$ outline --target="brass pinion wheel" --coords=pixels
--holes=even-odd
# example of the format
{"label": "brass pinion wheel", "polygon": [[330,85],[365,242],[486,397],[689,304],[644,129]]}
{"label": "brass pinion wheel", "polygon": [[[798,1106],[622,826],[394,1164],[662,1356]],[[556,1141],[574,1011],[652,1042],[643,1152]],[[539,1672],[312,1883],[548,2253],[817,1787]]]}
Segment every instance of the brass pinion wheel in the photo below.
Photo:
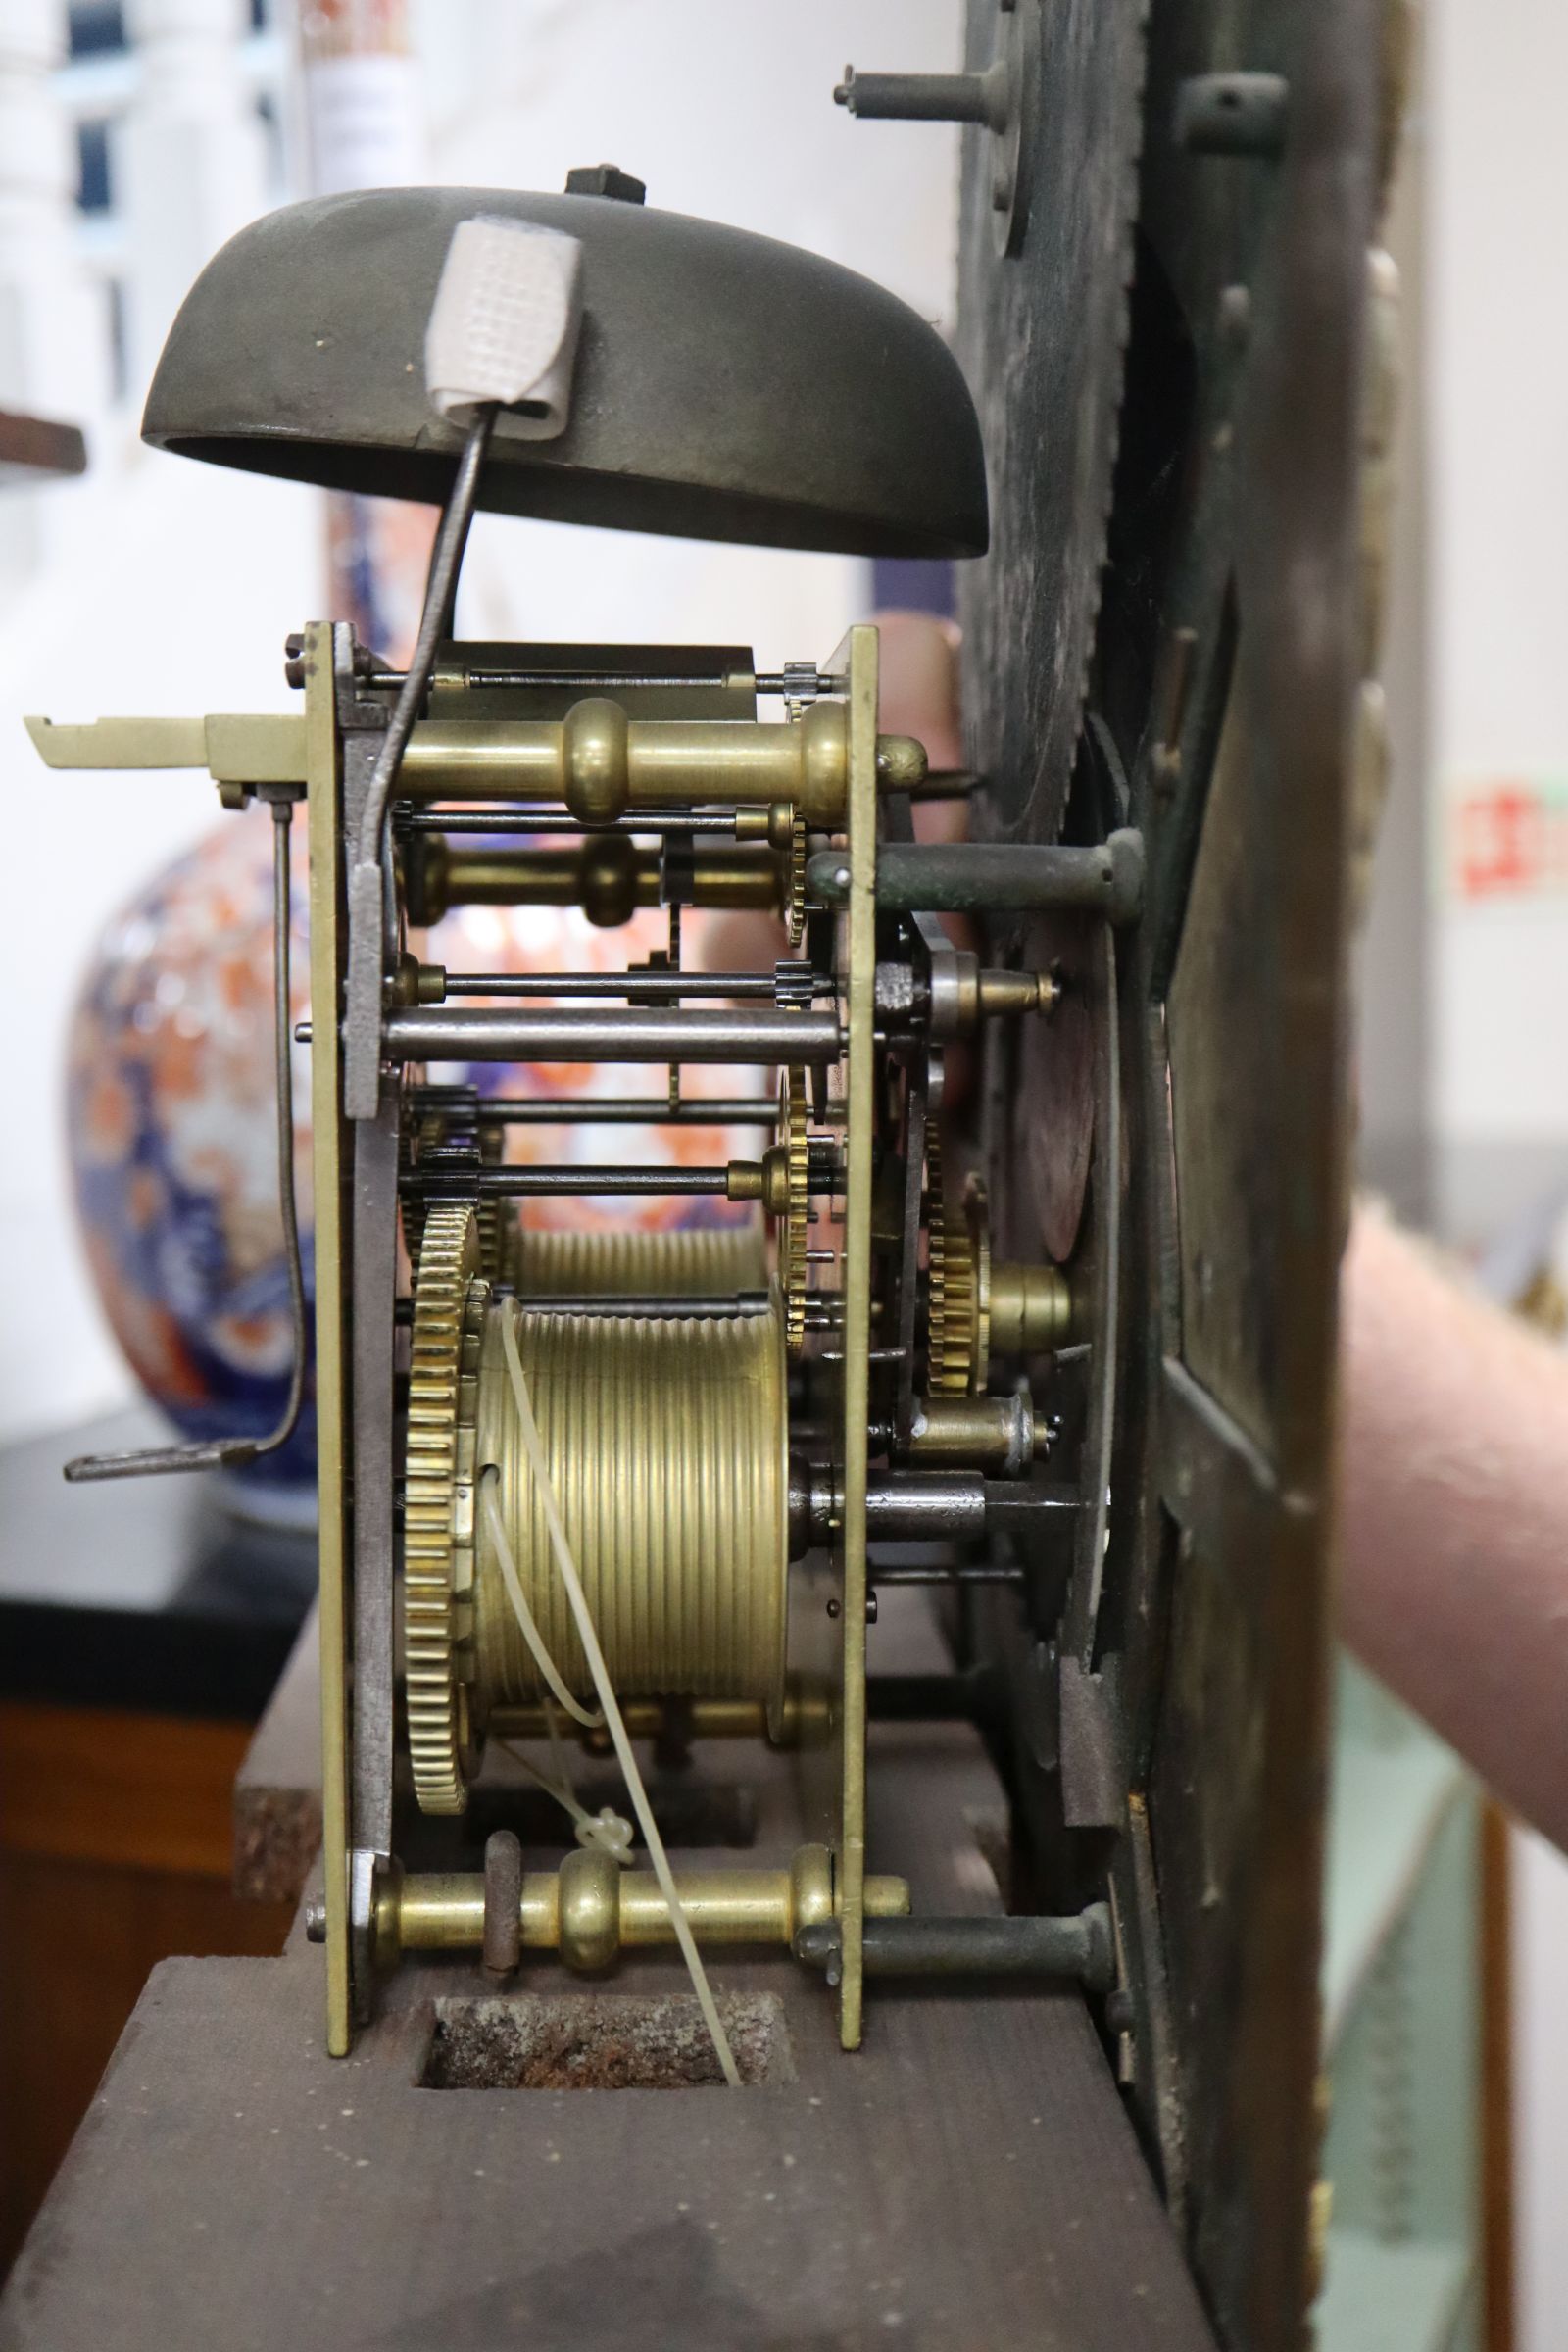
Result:
{"label": "brass pinion wheel", "polygon": [[474,1210],[466,1204],[444,1202],[430,1206],[423,1220],[415,1298],[405,1459],[404,1609],[407,1718],[415,1789],[421,1811],[447,1815],[463,1813],[466,1800],[466,1757],[470,1745],[469,1706],[463,1666],[471,1638],[475,1507],[475,1431],[478,1360],[490,1286],[479,1277],[480,1234]]}
{"label": "brass pinion wheel", "polygon": [[990,1337],[990,1247],[988,1201],[983,1183],[972,1176],[956,1202],[942,1168],[940,1144],[934,1136],[928,1147],[928,1375],[931,1394],[956,1396],[984,1394],[989,1372]]}
{"label": "brass pinion wheel", "polygon": [[776,1149],[781,1152],[785,1181],[777,1221],[779,1280],[784,1298],[786,1347],[790,1358],[798,1357],[804,1348],[808,1275],[809,1153],[807,1079],[805,1069],[792,1065],[781,1076]]}
{"label": "brass pinion wheel", "polygon": [[[427,1113],[416,1120],[406,1115],[400,1122],[400,1176],[413,1176],[423,1148],[440,1144],[445,1125],[437,1114]],[[404,1242],[410,1264],[411,1278],[416,1285],[419,1262],[419,1252],[425,1218],[425,1204],[419,1193],[400,1185],[399,1211]]]}
{"label": "brass pinion wheel", "polygon": [[797,808],[792,812],[790,846],[787,857],[786,922],[788,944],[793,952],[801,946],[806,930],[808,835],[805,816]]}
{"label": "brass pinion wheel", "polygon": [[[491,1282],[504,1278],[504,1255],[509,1249],[514,1205],[491,1193],[481,1197],[474,1210],[478,1225],[481,1273]],[[414,1174],[426,1154],[439,1150],[451,1140],[453,1121],[444,1111],[427,1110],[416,1119],[406,1117],[400,1131],[400,1177]],[[416,1283],[426,1206],[416,1190],[400,1187],[400,1219],[412,1276]],[[500,1127],[486,1126],[478,1131],[478,1150],[482,1163],[498,1164],[504,1156],[505,1133]]]}

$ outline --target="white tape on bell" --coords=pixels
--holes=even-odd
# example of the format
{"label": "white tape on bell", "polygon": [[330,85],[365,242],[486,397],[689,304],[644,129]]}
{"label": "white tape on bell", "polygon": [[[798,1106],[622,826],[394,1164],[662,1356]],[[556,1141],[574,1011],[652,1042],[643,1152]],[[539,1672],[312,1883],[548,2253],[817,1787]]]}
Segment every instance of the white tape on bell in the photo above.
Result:
{"label": "white tape on bell", "polygon": [[466,423],[479,405],[496,402],[511,412],[511,431],[541,439],[556,437],[565,429],[581,317],[581,249],[578,240],[560,231],[512,220],[480,215],[460,223],[453,234],[426,330],[425,374],[431,403],[453,423]]}

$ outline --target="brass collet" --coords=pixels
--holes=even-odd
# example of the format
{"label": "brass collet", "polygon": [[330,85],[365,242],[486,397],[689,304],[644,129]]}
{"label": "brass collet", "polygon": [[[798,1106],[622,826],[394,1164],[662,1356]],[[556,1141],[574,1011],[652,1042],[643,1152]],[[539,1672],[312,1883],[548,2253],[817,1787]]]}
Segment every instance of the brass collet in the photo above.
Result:
{"label": "brass collet", "polygon": [[788,1214],[791,1206],[790,1152],[787,1146],[776,1145],[768,1148],[760,1161],[734,1159],[727,1163],[726,1198],[732,1201],[760,1201],[768,1217],[778,1218]]}
{"label": "brass collet", "polygon": [[[623,1949],[670,1944],[675,1939],[668,1907],[653,1871],[624,1869],[602,1847],[581,1847],[565,1855],[558,1871],[523,1873],[519,1897],[521,1948],[555,1951],[574,1973],[596,1973],[610,1967]],[[718,1869],[675,1874],[680,1902],[698,1944],[792,1944],[799,1928],[830,1921],[836,1916],[832,1855],[824,1845],[805,1844],[783,1869]],[[389,1965],[405,1950],[479,1949],[484,1942],[485,1879],[480,1873],[397,1875],[386,1875],[376,1897],[376,1936],[379,1955]],[[908,1882],[894,1876],[869,1876],[863,1886],[867,1917],[903,1917],[909,1911]]]}
{"label": "brass collet", "polygon": [[[463,845],[461,812],[453,812],[453,834],[428,833],[411,837],[401,851],[410,921],[421,927],[432,925],[456,905],[579,905],[595,926],[612,929],[627,922],[636,909],[661,904],[662,860],[659,850],[621,833],[591,833],[569,847]],[[700,842],[694,849],[687,881],[692,905],[703,907],[779,909],[781,866],[772,848]]]}
{"label": "brass collet", "polygon": [[909,1439],[909,1458],[920,1467],[951,1466],[978,1467],[1006,1476],[1019,1476],[1028,1468],[1037,1448],[1049,1445],[1049,1426],[1044,1417],[1036,1415],[1027,1395],[971,1397],[930,1396],[918,1401]]}

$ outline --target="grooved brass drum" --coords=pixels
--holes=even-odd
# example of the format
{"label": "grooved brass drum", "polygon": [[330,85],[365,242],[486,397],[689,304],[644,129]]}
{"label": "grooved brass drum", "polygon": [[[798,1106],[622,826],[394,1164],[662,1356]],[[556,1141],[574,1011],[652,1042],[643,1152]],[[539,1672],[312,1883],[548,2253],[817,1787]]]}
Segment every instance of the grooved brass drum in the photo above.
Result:
{"label": "grooved brass drum", "polygon": [[760,1220],[743,1225],[658,1231],[617,1230],[601,1232],[528,1231],[515,1221],[509,1236],[506,1276],[525,1305],[532,1299],[553,1297],[600,1297],[619,1294],[635,1298],[722,1296],[768,1287],[765,1235]]}
{"label": "grooved brass drum", "polygon": [[[486,1315],[478,1383],[476,1473],[499,1466],[498,1501],[523,1591],[547,1650],[570,1690],[589,1704],[595,1695],[525,1453],[504,1351],[503,1317],[514,1317],[521,1359],[561,1511],[617,1696],[706,1696],[760,1700],[776,1733],[781,1721],[786,1657],[787,1493],[786,1372],[782,1308],[775,1289],[766,1314],[696,1320],[549,1314],[501,1298]],[[545,1689],[513,1609],[483,1512],[475,1529],[473,1698],[480,1721],[491,1705],[537,1702]]]}

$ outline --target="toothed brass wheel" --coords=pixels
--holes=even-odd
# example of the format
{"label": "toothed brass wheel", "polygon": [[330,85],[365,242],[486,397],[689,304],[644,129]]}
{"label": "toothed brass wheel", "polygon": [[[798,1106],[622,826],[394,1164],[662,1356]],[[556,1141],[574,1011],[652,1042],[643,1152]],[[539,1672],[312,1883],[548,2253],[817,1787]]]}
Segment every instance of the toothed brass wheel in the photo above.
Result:
{"label": "toothed brass wheel", "polygon": [[990,1333],[990,1250],[988,1200],[981,1180],[971,1176],[958,1202],[954,1200],[942,1168],[940,1143],[933,1136],[927,1151],[928,1209],[928,1375],[931,1394],[947,1396],[983,1395],[989,1374]]}
{"label": "toothed brass wheel", "polygon": [[[412,1117],[406,1114],[400,1124],[400,1177],[412,1177],[424,1148],[439,1144],[445,1128],[438,1114]],[[410,1263],[411,1279],[416,1284],[419,1262],[419,1253],[425,1218],[425,1204],[417,1190],[400,1185],[399,1211],[405,1247]]]}
{"label": "toothed brass wheel", "polygon": [[479,1277],[480,1238],[477,1217],[467,1204],[437,1203],[423,1217],[413,1324],[405,1466],[404,1618],[408,1732],[416,1794],[423,1812],[448,1815],[464,1812],[466,1800],[466,1758],[471,1740],[466,1672],[471,1638],[475,1497],[474,1465],[478,1359],[490,1285]]}
{"label": "toothed brass wheel", "polygon": [[[400,1177],[413,1176],[426,1156],[452,1142],[454,1119],[444,1110],[430,1110],[417,1115],[405,1114],[400,1133]],[[483,1194],[475,1205],[480,1250],[479,1270],[489,1282],[504,1278],[503,1258],[509,1243],[510,1210],[512,1206],[493,1194]],[[416,1282],[426,1204],[416,1188],[400,1184],[400,1220],[412,1277]],[[498,1165],[504,1157],[505,1129],[488,1125],[478,1129],[477,1148],[481,1164]]]}
{"label": "toothed brass wheel", "polygon": [[[493,1283],[503,1278],[503,1260],[508,1241],[507,1228],[518,1204],[504,1200],[494,1193],[481,1194],[475,1209],[479,1244],[479,1270],[487,1282]],[[482,1164],[497,1166],[504,1162],[506,1135],[504,1128],[487,1125],[479,1130],[479,1148]]]}
{"label": "toothed brass wheel", "polygon": [[809,1153],[807,1077],[804,1068],[789,1067],[780,1081],[779,1113],[776,1150],[782,1152],[786,1193],[777,1218],[778,1273],[784,1299],[786,1347],[790,1357],[798,1357],[804,1348],[808,1275]]}
{"label": "toothed brass wheel", "polygon": [[801,946],[806,928],[808,837],[805,817],[797,808],[792,814],[790,847],[788,855],[786,904],[786,921],[788,944],[793,951]]}

